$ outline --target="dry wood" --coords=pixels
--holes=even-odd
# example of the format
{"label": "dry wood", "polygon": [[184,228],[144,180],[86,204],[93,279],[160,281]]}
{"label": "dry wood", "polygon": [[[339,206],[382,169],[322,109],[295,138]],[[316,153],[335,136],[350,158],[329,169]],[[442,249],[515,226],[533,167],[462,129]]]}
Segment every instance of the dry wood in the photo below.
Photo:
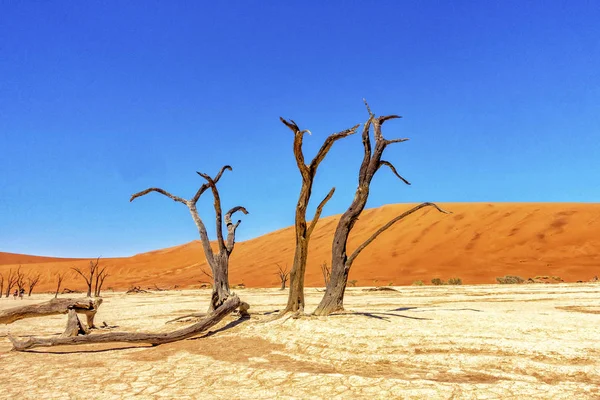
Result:
{"label": "dry wood", "polygon": [[20,340],[10,335],[7,336],[13,345],[13,350],[18,351],[22,351],[38,347],[48,347],[66,345],[77,345],[97,343],[147,343],[153,345],[158,345],[177,341],[193,337],[215,325],[219,322],[227,315],[239,307],[241,303],[239,297],[232,293],[225,302],[218,308],[212,312],[204,319],[196,323],[185,328],[166,333],[145,333],[123,332],[115,332],[96,334],[81,336],[49,338],[33,337],[24,340]]}
{"label": "dry wood", "polygon": [[301,130],[293,120],[287,120],[280,118],[281,122],[287,126],[294,134],[293,151],[298,168],[302,178],[302,183],[300,193],[296,207],[295,220],[295,251],[293,264],[290,273],[290,287],[287,305],[280,315],[290,312],[303,311],[305,303],[304,298],[304,279],[308,254],[308,247],[311,235],[314,230],[324,206],[334,194],[335,188],[332,188],[325,198],[319,204],[310,225],[307,227],[306,214],[311,195],[313,183],[318,167],[336,141],[355,133],[358,125],[327,137],[313,160],[307,166],[304,156],[302,147],[304,134],[311,132],[307,130]]}
{"label": "dry wood", "polygon": [[66,314],[69,309],[73,309],[77,312],[86,314],[88,318],[88,326],[93,328],[93,317],[102,303],[102,299],[93,299],[85,298],[83,299],[53,299],[47,302],[31,305],[16,307],[0,311],[0,324],[10,324],[18,320],[29,318],[60,314]]}
{"label": "dry wood", "polygon": [[[328,315],[336,311],[343,310],[343,300],[350,269],[357,256],[382,233],[395,223],[422,208],[431,206],[442,212],[447,213],[433,203],[423,203],[393,219],[375,232],[349,256],[347,249],[348,238],[355,224],[366,205],[369,195],[371,181],[378,170],[383,166],[387,167],[404,183],[410,185],[410,182],[401,176],[390,161],[381,160],[385,149],[389,144],[406,142],[408,138],[388,140],[384,138],[381,130],[384,122],[402,117],[396,115],[392,115],[376,117],[372,112],[366,100],[365,105],[369,114],[369,118],[364,125],[362,133],[362,138],[364,153],[358,176],[359,183],[352,202],[339,221],[333,238],[332,253],[331,276],[324,295],[314,314],[319,315]],[[376,147],[372,148],[370,133],[372,127]]]}
{"label": "dry wood", "polygon": [[[223,166],[214,179],[205,173],[196,172],[207,181],[200,187],[194,196],[189,200],[176,196],[160,188],[150,188],[135,194],[131,196],[130,201],[152,192],[157,192],[187,206],[199,232],[205,256],[212,272],[211,277],[213,283],[211,301],[209,307],[209,311],[216,309],[228,298],[230,291],[228,276],[229,257],[234,248],[235,240],[235,232],[242,220],[238,220],[234,225],[231,218],[235,212],[249,213],[244,207],[238,206],[234,207],[225,214],[225,221],[228,234],[226,242],[223,236],[223,216],[220,197],[216,185],[226,169],[232,171],[231,165]],[[216,219],[216,229],[219,251],[215,254],[211,246],[206,227],[199,215],[196,206],[201,195],[210,188],[213,194]]]}
{"label": "dry wood", "polygon": [[80,335],[85,335],[89,333],[89,330],[83,325],[78,316],[76,311],[73,309],[69,309],[68,314],[68,318],[67,325],[65,330],[60,337],[72,337]]}

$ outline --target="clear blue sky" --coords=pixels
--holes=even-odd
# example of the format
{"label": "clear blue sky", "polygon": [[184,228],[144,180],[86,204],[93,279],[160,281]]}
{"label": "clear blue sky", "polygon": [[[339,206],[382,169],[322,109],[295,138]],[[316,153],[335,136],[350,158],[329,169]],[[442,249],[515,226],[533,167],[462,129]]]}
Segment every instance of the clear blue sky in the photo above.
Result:
{"label": "clear blue sky", "polygon": [[[292,133],[278,121],[279,116],[291,118],[314,133],[305,139],[305,155],[311,159],[327,135],[365,121],[367,114],[361,100],[367,98],[376,114],[399,113],[405,118],[385,124],[386,137],[411,137],[411,141],[388,148],[386,156],[414,186],[403,186],[386,168],[373,181],[369,208],[388,203],[431,201],[445,202],[520,201],[594,202],[600,201],[600,1],[210,1],[48,2],[0,0],[0,251],[60,256],[123,256],[191,241],[199,237],[186,207],[156,194],[128,203],[130,194],[155,185],[189,198],[202,182],[195,170],[215,174],[223,164],[232,164],[234,171],[225,175],[219,185],[225,209],[241,203],[250,211],[237,232],[240,241],[291,225],[301,180],[292,155]],[[352,199],[361,152],[360,136],[356,135],[336,144],[319,171],[309,214],[332,185],[338,188],[323,215],[342,213]],[[208,191],[198,205],[213,234],[212,199]]]}

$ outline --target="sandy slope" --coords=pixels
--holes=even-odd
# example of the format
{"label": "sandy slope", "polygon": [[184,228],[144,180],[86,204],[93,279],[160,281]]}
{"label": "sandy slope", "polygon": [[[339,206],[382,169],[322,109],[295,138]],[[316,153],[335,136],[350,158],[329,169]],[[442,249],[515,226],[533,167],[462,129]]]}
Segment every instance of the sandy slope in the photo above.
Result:
{"label": "sandy slope", "polygon": [[[156,347],[134,348],[126,344],[37,348],[31,353],[10,352],[11,345],[4,334],[54,336],[65,330],[65,315],[26,319],[0,328],[0,398],[17,399],[312,399],[600,399],[600,289],[599,284],[561,284],[557,285],[496,285],[449,287],[400,287],[398,292],[366,292],[359,288],[350,288],[345,299],[349,314],[296,319],[288,318],[267,322],[273,311],[286,305],[286,292],[273,289],[249,289],[237,291],[241,298],[251,304],[252,319],[240,322],[228,317],[208,335]],[[210,290],[184,290],[135,295],[108,293],[95,320],[118,326],[117,331],[165,332],[187,326],[189,322],[165,324],[169,319],[207,308]],[[0,309],[22,304],[45,301],[50,295],[35,295],[24,300],[0,299]],[[317,289],[307,289],[307,310],[313,310],[322,295]]]}
{"label": "sandy slope", "polygon": [[[449,203],[441,205],[454,213],[445,216],[430,208],[417,213],[390,229],[359,256],[349,277],[358,281],[358,285],[409,284],[416,280],[428,282],[435,277],[443,278],[460,277],[465,284],[494,283],[497,276],[513,274],[526,278],[541,275],[561,276],[565,281],[589,280],[595,275],[600,275],[600,204],[560,203]],[[109,266],[111,276],[104,286],[122,289],[134,285],[167,287],[177,285],[184,287],[194,286],[207,279],[200,273],[200,267],[207,268],[199,241],[195,241],[184,245],[129,257],[103,260],[103,264]],[[277,285],[276,264],[291,265],[294,248],[293,228],[286,228],[249,241],[238,243],[232,257],[230,275],[232,284],[244,283],[249,287],[269,287]],[[319,264],[330,259],[331,240],[337,217],[322,219],[312,237],[306,280],[308,286],[323,286]],[[354,230],[350,244],[351,251],[380,226],[396,215],[412,207],[407,204],[395,204],[365,211]],[[32,260],[22,267],[28,271],[39,271],[44,275],[39,290],[51,290],[54,285],[53,274],[57,271],[68,271],[71,266],[86,266],[86,260]],[[0,274],[16,267],[14,255],[0,252]],[[70,277],[65,280],[65,287],[82,288],[79,281]]]}

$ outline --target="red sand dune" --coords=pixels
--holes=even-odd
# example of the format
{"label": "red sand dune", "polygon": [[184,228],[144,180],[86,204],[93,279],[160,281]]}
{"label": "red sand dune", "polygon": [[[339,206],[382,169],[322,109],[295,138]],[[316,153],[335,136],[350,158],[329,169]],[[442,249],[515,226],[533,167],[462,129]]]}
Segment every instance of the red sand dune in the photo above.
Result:
{"label": "red sand dune", "polygon": [[[562,203],[448,203],[440,205],[453,213],[446,216],[432,209],[423,210],[398,223],[383,234],[357,258],[349,276],[360,286],[386,285],[392,282],[396,285],[408,285],[417,280],[429,283],[432,278],[460,277],[464,284],[495,283],[495,278],[509,274],[525,278],[543,275],[559,276],[567,282],[586,281],[600,274],[600,204]],[[208,269],[199,241],[194,241],[183,245],[124,258],[101,259],[101,265],[108,266],[110,276],[105,283],[105,288],[126,289],[132,285],[168,287],[196,287],[207,278],[201,273],[200,268]],[[290,227],[248,241],[237,243],[231,259],[230,280],[232,285],[243,283],[248,287],[277,287],[276,264],[291,266],[294,249],[294,230]],[[57,259],[0,253],[0,272],[6,276],[9,269],[22,264],[22,270],[31,273],[42,273],[38,291],[54,290],[57,271],[68,272],[62,287],[82,290],[84,285],[81,278],[76,278],[70,268],[74,266],[85,267],[89,261],[78,259]],[[330,263],[331,239],[339,216],[321,219],[312,237],[306,277],[306,286],[323,286],[320,263]],[[365,211],[353,231],[349,248],[349,253],[381,225],[413,205],[395,204]]]}

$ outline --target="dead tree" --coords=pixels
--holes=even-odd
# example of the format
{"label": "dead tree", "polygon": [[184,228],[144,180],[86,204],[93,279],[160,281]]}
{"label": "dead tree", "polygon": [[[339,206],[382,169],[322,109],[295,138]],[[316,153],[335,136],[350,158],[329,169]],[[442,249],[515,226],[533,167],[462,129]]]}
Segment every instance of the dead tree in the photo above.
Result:
{"label": "dead tree", "polygon": [[28,296],[30,297],[34,288],[37,284],[39,281],[41,274],[39,273],[36,275],[28,277],[28,288],[29,286],[28,292]]}
{"label": "dead tree", "polygon": [[296,162],[302,178],[302,183],[299,198],[296,206],[295,221],[295,236],[296,244],[293,264],[290,273],[290,288],[287,305],[281,314],[288,312],[303,312],[305,303],[304,298],[304,282],[310,237],[320,217],[323,208],[334,194],[334,187],[330,191],[317,207],[313,219],[308,227],[306,217],[307,208],[311,195],[313,182],[319,165],[336,141],[355,133],[359,125],[335,134],[329,135],[312,161],[307,165],[304,158],[302,147],[304,133],[312,133],[307,130],[301,130],[293,120],[280,119],[294,134],[294,140],[293,149]]}
{"label": "dead tree", "polygon": [[[396,139],[388,140],[383,137],[381,130],[383,123],[392,119],[400,118],[400,116],[394,115],[376,117],[371,111],[365,100],[369,117],[363,128],[362,139],[364,150],[364,156],[359,170],[358,185],[353,201],[347,210],[340,218],[333,238],[332,251],[331,276],[323,298],[314,313],[318,315],[327,315],[339,310],[343,310],[343,300],[349,272],[353,262],[360,253],[382,233],[395,223],[424,207],[433,207],[442,212],[447,213],[432,203],[423,203],[396,217],[383,226],[374,233],[370,237],[348,256],[347,251],[347,242],[352,229],[364,209],[368,199],[371,182],[376,172],[383,166],[387,167],[404,183],[410,185],[408,181],[398,174],[394,166],[389,162],[382,159],[383,152],[388,145],[407,141],[409,139]],[[373,132],[376,148],[372,149],[370,134],[371,126],[373,127]]]}
{"label": "dead tree", "polygon": [[278,272],[275,274],[279,277],[281,285],[280,290],[285,290],[287,281],[288,281],[289,276],[289,272],[287,266],[284,270],[279,264],[277,264],[278,268]]}
{"label": "dead tree", "polygon": [[25,273],[21,272],[21,266],[18,267],[16,274],[16,284],[18,288],[19,292],[24,291],[25,287]]}
{"label": "dead tree", "polygon": [[53,299],[44,303],[11,308],[0,311],[0,324],[10,324],[21,319],[60,314],[66,314],[69,309],[74,309],[76,312],[85,314],[87,318],[88,327],[94,327],[94,317],[98,309],[102,302],[102,299]]}
{"label": "dead tree", "polygon": [[94,296],[96,297],[100,297],[101,289],[104,282],[107,277],[109,276],[107,271],[106,270],[106,266],[100,270],[96,274],[94,292]]}
{"label": "dead tree", "polygon": [[94,280],[99,268],[98,266],[100,257],[98,257],[95,262],[91,261],[90,262],[88,270],[84,273],[80,268],[75,267],[71,268],[84,279],[86,283],[87,287],[87,297],[92,297],[92,287]]}
{"label": "dead tree", "polygon": [[57,286],[55,294],[55,297],[56,299],[59,293],[62,282],[64,277],[64,273],[57,273]]}
{"label": "dead tree", "polygon": [[[194,196],[189,200],[184,199],[159,188],[150,188],[131,196],[130,202],[153,191],[164,195],[175,201],[187,206],[198,229],[206,259],[211,269],[213,280],[212,294],[209,308],[209,312],[216,309],[226,300],[230,293],[228,274],[229,259],[234,247],[236,230],[242,220],[232,223],[231,216],[238,211],[248,215],[248,210],[241,206],[234,207],[225,214],[224,219],[228,234],[225,241],[223,234],[223,217],[220,197],[216,185],[225,170],[232,170],[231,166],[225,165],[213,179],[209,175],[198,172],[207,182],[200,187]],[[216,233],[219,250],[215,253],[212,249],[206,228],[198,213],[196,205],[201,195],[210,188],[214,198],[214,207],[216,215]]]}
{"label": "dead tree", "polygon": [[2,297],[4,285],[4,278],[3,274],[0,273],[0,298]]}
{"label": "dead tree", "polygon": [[238,296],[232,293],[223,304],[200,321],[187,327],[168,333],[148,333],[126,332],[113,332],[102,334],[95,334],[80,336],[67,336],[74,333],[74,329],[69,332],[65,332],[65,336],[49,338],[30,337],[24,340],[20,340],[15,338],[9,334],[8,337],[13,345],[13,350],[18,351],[23,351],[37,347],[44,347],[66,345],[76,345],[98,343],[147,343],[153,345],[158,345],[186,339],[197,335],[217,324],[226,316],[237,308],[243,305]]}
{"label": "dead tree", "polygon": [[7,286],[6,290],[5,295],[8,298],[10,296],[12,288],[16,285],[17,285],[20,267],[19,268],[16,272],[11,268],[9,271],[7,279]]}
{"label": "dead tree", "polygon": [[331,272],[326,262],[323,262],[321,265],[321,269],[324,280],[325,286],[327,286],[330,280]]}

